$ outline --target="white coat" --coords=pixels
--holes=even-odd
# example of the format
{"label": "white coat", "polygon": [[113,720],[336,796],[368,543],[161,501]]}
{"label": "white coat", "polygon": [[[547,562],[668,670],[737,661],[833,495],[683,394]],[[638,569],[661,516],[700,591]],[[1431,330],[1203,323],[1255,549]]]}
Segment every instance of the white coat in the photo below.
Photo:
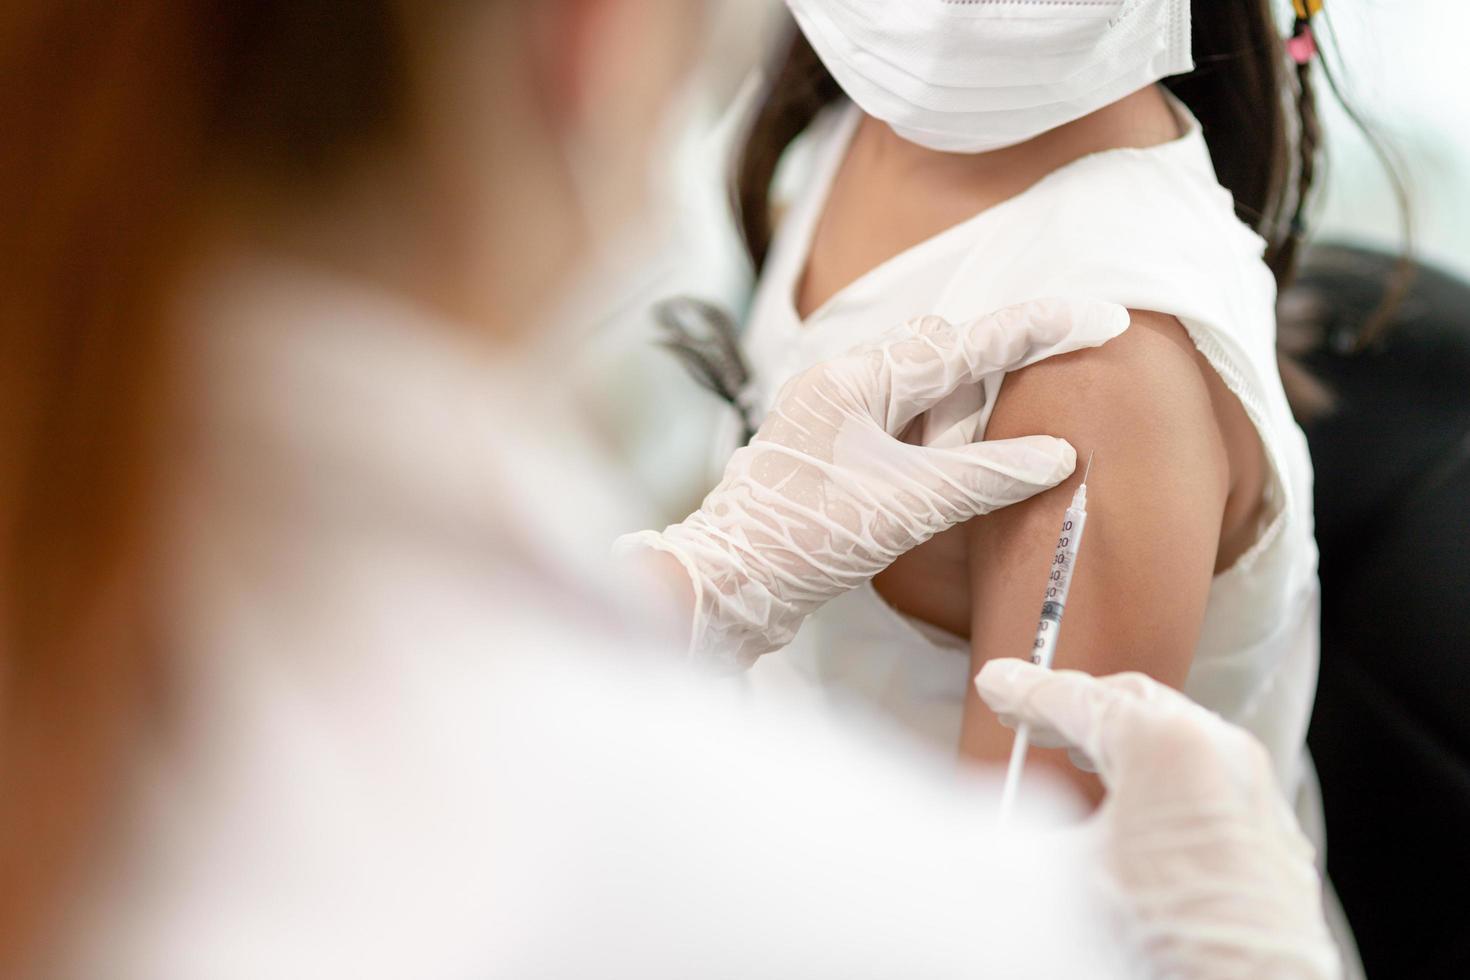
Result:
{"label": "white coat", "polygon": [[76,905],[62,974],[144,980],[251,977],[632,977],[1111,977],[1128,973],[1076,856],[1038,836],[995,841],[992,785],[959,785],[942,760],[908,747],[806,728],[769,706],[758,717],[670,663],[612,595],[596,561],[620,527],[572,417],[548,395],[556,380],[495,361],[467,332],[371,292],[269,263],[248,263],[213,280],[184,311],[195,330],[192,440],[184,446],[170,575],[177,713],[143,760],[107,866]]}

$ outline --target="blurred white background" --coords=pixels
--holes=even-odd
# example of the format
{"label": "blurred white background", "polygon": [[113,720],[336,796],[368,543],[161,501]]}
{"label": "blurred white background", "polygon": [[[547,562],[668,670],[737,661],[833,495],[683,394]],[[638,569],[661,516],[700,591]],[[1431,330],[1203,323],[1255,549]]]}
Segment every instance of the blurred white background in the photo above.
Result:
{"label": "blurred white background", "polygon": [[[709,442],[724,408],[686,376],[671,355],[658,348],[650,307],[662,297],[691,293],[739,313],[748,297],[749,276],[728,208],[728,180],[739,94],[787,16],[780,0],[716,0],[705,52],[692,81],[654,195],[666,202],[662,220],[643,228],[656,258],[580,354],[575,373],[612,454],[626,462],[633,496],[646,502],[646,522],[659,525],[683,516],[702,496],[716,472]],[[1470,278],[1470,105],[1470,56],[1463,48],[1470,35],[1470,4],[1458,0],[1326,0],[1328,24],[1318,30],[1344,94],[1394,152],[1411,195],[1419,256]],[[1320,80],[1319,95],[1327,142],[1327,162],[1315,209],[1314,238],[1400,248],[1399,218],[1389,182],[1372,150]],[[1280,0],[1284,34],[1291,18],[1289,0]]]}
{"label": "blurred white background", "polygon": [[[1470,5],[1458,0],[1326,0],[1330,27],[1321,32],[1345,96],[1394,150],[1411,195],[1417,248],[1422,258],[1470,277],[1470,99],[1470,55],[1464,44],[1470,37]],[[1328,137],[1328,175],[1316,225],[1317,239],[1341,238],[1388,248],[1398,248],[1398,220],[1390,188],[1372,151],[1328,92],[1320,98]]]}

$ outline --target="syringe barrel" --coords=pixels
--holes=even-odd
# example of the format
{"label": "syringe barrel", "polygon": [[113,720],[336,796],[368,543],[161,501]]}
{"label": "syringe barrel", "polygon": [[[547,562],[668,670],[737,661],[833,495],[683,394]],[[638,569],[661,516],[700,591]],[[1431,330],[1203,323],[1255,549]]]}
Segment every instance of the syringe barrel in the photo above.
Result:
{"label": "syringe barrel", "polygon": [[1032,655],[1032,662],[1047,668],[1052,666],[1064,611],[1075,567],[1078,552],[1086,521],[1086,511],[1078,508],[1069,508],[1065,513],[1061,532],[1049,571],[1046,591]]}

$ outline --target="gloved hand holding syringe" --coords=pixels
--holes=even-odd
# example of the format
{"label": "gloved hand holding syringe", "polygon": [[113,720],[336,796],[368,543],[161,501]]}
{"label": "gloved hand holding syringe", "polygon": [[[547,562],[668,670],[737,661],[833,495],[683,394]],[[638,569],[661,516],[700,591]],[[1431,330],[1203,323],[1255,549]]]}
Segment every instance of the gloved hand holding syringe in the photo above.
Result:
{"label": "gloved hand holding syringe", "polygon": [[[1048,669],[1052,667],[1066,603],[1086,522],[1087,481],[1093,460],[1090,454],[1083,478],[1065,515],[1051,566],[1031,658],[1032,663]],[[1007,824],[1014,803],[1030,740],[1030,725],[1023,723],[1017,730],[1003,788],[999,820],[1001,827]]]}

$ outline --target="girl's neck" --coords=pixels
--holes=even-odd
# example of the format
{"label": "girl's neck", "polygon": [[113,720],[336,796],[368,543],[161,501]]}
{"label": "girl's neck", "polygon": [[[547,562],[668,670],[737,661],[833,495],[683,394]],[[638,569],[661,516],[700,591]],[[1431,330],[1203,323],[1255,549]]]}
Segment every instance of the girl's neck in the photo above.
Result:
{"label": "girl's neck", "polygon": [[1154,146],[1178,138],[1183,129],[1161,86],[1152,85],[1090,114],[1020,144],[980,154],[958,154],[932,150],[907,141],[877,119],[865,116],[854,144],[854,152],[864,153],[876,165],[892,172],[965,185],[1030,183],[1078,158],[1107,149]]}
{"label": "girl's neck", "polygon": [[829,191],[794,298],[798,313],[804,317],[821,306],[835,293],[881,263],[939,233],[1020,194],[1051,173],[1081,157],[1109,149],[1152,146],[1178,138],[1183,126],[1161,89],[1153,85],[1078,120],[1019,145],[981,154],[952,154],[931,150],[903,140],[881,121],[864,117]]}

